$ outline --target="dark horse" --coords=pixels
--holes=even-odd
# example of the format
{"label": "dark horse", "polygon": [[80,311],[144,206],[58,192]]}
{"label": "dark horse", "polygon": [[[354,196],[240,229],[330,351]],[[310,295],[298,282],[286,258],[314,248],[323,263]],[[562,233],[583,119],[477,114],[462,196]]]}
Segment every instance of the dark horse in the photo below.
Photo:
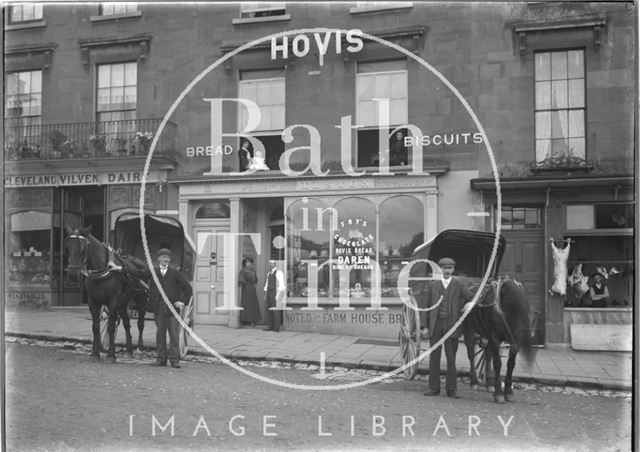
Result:
{"label": "dark horse", "polygon": [[[512,278],[506,276],[496,280],[490,280],[485,286],[476,305],[469,314],[463,323],[463,333],[470,365],[471,388],[477,389],[478,383],[475,362],[475,345],[478,334],[486,343],[486,367],[487,387],[490,391],[492,373],[494,388],[493,394],[495,402],[500,403],[507,401],[513,401],[512,378],[517,353],[521,350],[527,363],[531,364],[535,358],[535,351],[531,346],[532,334],[534,330],[531,320],[530,308],[520,284]],[[506,342],[510,345],[503,391],[501,377],[501,367],[500,346],[502,342]],[[493,363],[493,372],[490,371]]]}
{"label": "dark horse", "polygon": [[146,298],[140,296],[138,281],[112,269],[122,264],[122,258],[107,246],[91,235],[91,227],[73,230],[67,226],[67,236],[64,243],[68,258],[68,264],[67,269],[69,278],[73,281],[78,281],[80,274],[84,275],[84,287],[87,293],[89,306],[92,318],[93,345],[91,359],[99,361],[101,345],[100,334],[100,318],[102,306],[107,306],[109,313],[107,331],[109,338],[109,344],[106,358],[108,362],[115,362],[115,339],[116,323],[118,315],[122,320],[126,336],[126,353],[131,356],[133,352],[130,330],[130,323],[127,307],[130,299],[135,299],[138,315],[138,327],[139,333],[138,346],[141,350],[143,345],[142,338],[146,305]]}

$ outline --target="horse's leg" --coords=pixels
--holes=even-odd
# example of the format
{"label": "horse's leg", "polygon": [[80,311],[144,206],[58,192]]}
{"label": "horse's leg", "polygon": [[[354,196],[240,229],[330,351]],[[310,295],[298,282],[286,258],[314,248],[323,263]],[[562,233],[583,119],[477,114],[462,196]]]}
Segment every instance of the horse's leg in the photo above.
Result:
{"label": "horse's leg", "polygon": [[515,345],[510,345],[509,351],[509,355],[507,363],[507,368],[505,377],[504,382],[504,393],[506,401],[514,401],[512,386],[512,374],[515,366],[516,358],[518,350]]}
{"label": "horse's leg", "polygon": [[128,297],[123,297],[123,301],[119,305],[120,314],[125,332],[126,344],[126,356],[132,356],[133,354],[132,339],[130,331],[130,321],[128,313],[127,305],[128,301]]}
{"label": "horse's leg", "polygon": [[500,404],[505,403],[504,395],[502,387],[501,372],[500,342],[496,336],[493,334],[488,346],[492,349],[493,360],[494,376],[494,386],[495,390],[493,395],[495,402]]}
{"label": "horse's leg", "polygon": [[475,341],[473,335],[469,331],[465,331],[464,336],[464,341],[467,352],[468,360],[469,358],[470,369],[469,373],[470,377],[470,385],[472,390],[478,390],[478,380],[475,367]]}
{"label": "horse's leg", "polygon": [[115,340],[116,322],[118,315],[118,309],[119,311],[118,303],[119,299],[116,297],[112,297],[109,304],[109,316],[108,321],[107,330],[109,337],[109,345],[107,353],[106,361],[110,363],[115,363],[116,359],[115,352]]}
{"label": "horse's leg", "polygon": [[485,387],[488,392],[493,393],[494,391],[494,374],[492,362],[493,362],[493,352],[489,344],[488,340],[486,345],[485,343],[485,360],[484,364],[485,368]]}
{"label": "horse's leg", "polygon": [[144,347],[143,340],[143,336],[144,326],[146,311],[145,307],[146,297],[146,293],[142,292],[136,294],[136,302],[138,313],[137,325],[138,329],[138,341],[137,348],[141,354]]}
{"label": "horse's leg", "polygon": [[100,361],[100,349],[101,345],[100,332],[100,316],[101,306],[97,304],[90,299],[89,302],[89,306],[92,318],[92,330],[93,336],[92,351],[90,355],[90,360],[95,361]]}

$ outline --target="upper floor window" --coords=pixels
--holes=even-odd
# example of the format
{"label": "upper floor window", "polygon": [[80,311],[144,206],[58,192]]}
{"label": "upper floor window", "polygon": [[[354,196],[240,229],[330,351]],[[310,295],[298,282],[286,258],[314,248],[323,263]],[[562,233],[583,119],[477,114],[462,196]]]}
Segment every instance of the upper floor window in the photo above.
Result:
{"label": "upper floor window", "polygon": [[[260,109],[261,119],[256,129],[252,134],[262,142],[266,151],[265,164],[272,170],[279,168],[279,159],[284,149],[284,144],[280,136],[282,131],[285,127],[285,84],[284,69],[245,71],[240,73],[239,91],[239,97],[245,99],[253,101]],[[244,129],[248,123],[250,111],[242,105],[239,109],[238,131]],[[252,157],[261,157],[254,154],[253,149],[249,149]]]}
{"label": "upper floor window", "polygon": [[34,21],[43,19],[43,11],[42,4],[28,3],[23,3],[10,6],[9,17],[9,23],[11,24]]}
{"label": "upper floor window", "polygon": [[535,133],[536,163],[547,161],[570,162],[575,159],[582,160],[586,159],[586,143],[585,120],[586,114],[585,91],[585,73],[584,50],[562,50],[564,51],[539,52],[535,53]]}
{"label": "upper floor window", "polygon": [[[6,75],[5,115],[9,118],[22,118],[23,125],[30,125],[35,121],[39,122],[41,111],[42,89],[42,70],[35,71],[15,72]],[[29,121],[29,124],[24,123]]]}
{"label": "upper floor window", "polygon": [[116,3],[104,3],[100,4],[100,15],[106,16],[107,15],[111,15],[124,14],[131,13],[137,11],[137,3],[123,3],[120,2]]}
{"label": "upper floor window", "polygon": [[[408,164],[408,156],[403,138],[396,133],[390,134],[397,126],[408,124],[408,94],[407,67],[406,60],[393,60],[389,61],[358,64],[358,70],[356,84],[356,123],[363,127],[357,132],[358,166],[371,166],[379,164],[380,148],[380,137],[383,133],[388,139],[384,147],[390,149],[389,156],[391,166]],[[406,131],[402,129],[401,134],[405,135]]]}
{"label": "upper floor window", "polygon": [[107,121],[128,120],[135,119],[136,115],[137,91],[137,62],[128,62],[122,63],[99,65],[97,68],[98,75],[97,90],[97,121]]}
{"label": "upper floor window", "polygon": [[241,2],[241,18],[247,18],[245,19],[285,15],[286,11],[285,2]]}
{"label": "upper floor window", "polygon": [[41,134],[42,76],[42,70],[7,73],[5,80],[5,117],[4,130],[5,142],[4,150],[7,157],[13,159],[40,158]]}

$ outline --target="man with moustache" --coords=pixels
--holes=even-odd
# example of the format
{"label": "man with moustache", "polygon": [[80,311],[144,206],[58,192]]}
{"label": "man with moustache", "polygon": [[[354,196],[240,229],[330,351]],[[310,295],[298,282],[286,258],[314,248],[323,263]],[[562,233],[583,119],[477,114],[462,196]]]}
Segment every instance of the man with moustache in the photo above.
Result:
{"label": "man with moustache", "polygon": [[[180,368],[179,359],[179,323],[167,306],[157,285],[149,284],[150,288],[149,295],[149,310],[155,314],[155,320],[157,328],[156,339],[157,357],[152,366],[167,366],[167,357],[172,368]],[[171,250],[164,248],[157,250],[156,257],[158,264],[154,269],[164,292],[176,311],[180,313],[192,295],[192,288],[185,276],[177,269],[169,266],[172,255]],[[123,266],[123,272],[145,280],[152,280],[151,271],[135,269],[130,266]],[[168,331],[170,340],[168,354],[167,352],[166,337]]]}
{"label": "man with moustache", "polygon": [[[437,262],[442,271],[442,279],[438,281],[432,281],[429,285],[426,292],[426,306],[433,309],[423,312],[423,318],[421,324],[428,327],[430,344],[434,344],[449,332],[460,317],[463,310],[469,307],[468,303],[473,299],[473,294],[465,284],[452,276],[455,269],[455,261],[448,257],[443,257]],[[446,383],[446,395],[453,398],[459,398],[457,391],[457,375],[455,360],[461,330],[460,326],[443,342],[447,364]],[[442,345],[431,352],[429,363],[429,390],[423,394],[430,397],[440,394],[440,365]]]}

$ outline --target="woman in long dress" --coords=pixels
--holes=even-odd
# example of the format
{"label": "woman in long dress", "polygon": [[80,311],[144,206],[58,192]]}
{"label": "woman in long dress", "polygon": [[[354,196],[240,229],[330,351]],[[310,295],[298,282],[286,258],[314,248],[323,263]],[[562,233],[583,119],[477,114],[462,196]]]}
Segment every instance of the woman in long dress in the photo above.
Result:
{"label": "woman in long dress", "polygon": [[244,258],[242,262],[242,268],[239,274],[238,280],[241,287],[241,300],[240,305],[243,309],[240,314],[240,321],[244,324],[248,324],[254,327],[261,319],[260,307],[259,305],[255,286],[258,281],[257,275],[253,266],[253,259],[249,258]]}

